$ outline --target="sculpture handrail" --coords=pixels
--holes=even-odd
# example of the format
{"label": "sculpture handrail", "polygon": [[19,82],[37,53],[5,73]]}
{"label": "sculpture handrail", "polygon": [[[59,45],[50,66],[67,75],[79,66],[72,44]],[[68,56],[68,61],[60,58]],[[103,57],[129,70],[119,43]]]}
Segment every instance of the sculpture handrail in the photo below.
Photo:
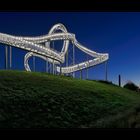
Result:
{"label": "sculpture handrail", "polygon": [[[0,43],[6,44],[9,45],[23,49],[29,51],[25,56],[24,59],[24,64],[25,68],[27,71],[31,71],[30,67],[29,66],[28,61],[31,56],[34,56],[39,57],[51,63],[53,63],[56,65],[58,65],[65,62],[65,56],[68,50],[69,45],[69,41],[71,41],[75,47],[76,47],[85,53],[95,58],[93,59],[79,63],[80,64],[73,64],[72,66],[62,67],[58,66],[56,67],[56,71],[60,73],[60,72],[64,74],[69,73],[70,73],[96,65],[104,62],[108,60],[109,59],[109,55],[106,53],[96,53],[96,52],[89,49],[79,43],[76,39],[74,34],[70,33],[68,33],[64,25],[62,24],[57,24],[53,26],[47,35],[33,37],[13,36],[11,35],[0,33]],[[64,40],[63,46],[60,52],[55,50],[50,47],[50,42],[55,41],[57,40]],[[61,30],[61,33],[55,33],[57,30]],[[45,43],[45,45],[40,44],[42,43]]]}

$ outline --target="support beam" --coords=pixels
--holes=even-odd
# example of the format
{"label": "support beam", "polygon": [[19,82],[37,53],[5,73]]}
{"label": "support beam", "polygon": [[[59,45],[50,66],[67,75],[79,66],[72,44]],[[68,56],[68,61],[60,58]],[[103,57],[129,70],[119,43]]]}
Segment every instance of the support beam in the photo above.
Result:
{"label": "support beam", "polygon": [[[52,69],[52,73],[55,74],[55,69],[54,58],[53,60]],[[54,51],[54,40],[52,43],[53,46],[52,47]]]}
{"label": "support beam", "polygon": [[51,75],[52,72],[51,70],[52,66],[52,65],[49,61],[49,69],[48,70]]}
{"label": "support beam", "polygon": [[[46,58],[46,72],[49,73],[49,62],[47,60],[47,56]],[[45,47],[50,49],[50,42],[45,42]]]}
{"label": "support beam", "polygon": [[47,60],[47,56],[46,59],[46,71],[48,74],[48,65],[49,65]]}
{"label": "support beam", "polygon": [[53,62],[53,74],[55,74],[55,68],[54,59]]}
{"label": "support beam", "polygon": [[62,75],[62,64],[60,62],[60,75]]}
{"label": "support beam", "polygon": [[8,46],[5,46],[5,68],[7,71],[8,67]]}
{"label": "support beam", "polygon": [[[88,79],[88,66],[86,69],[86,79]],[[87,56],[87,62],[88,60],[88,54]]]}
{"label": "support beam", "polygon": [[10,45],[10,69],[12,69],[12,47]]}
{"label": "support beam", "polygon": [[[67,68],[69,64],[68,60],[69,54],[69,50],[67,50],[66,55],[66,66]],[[66,74],[67,77],[69,74]]]}
{"label": "support beam", "polygon": [[54,75],[56,75],[56,65],[54,65]]}
{"label": "support beam", "polygon": [[83,74],[81,69],[80,71],[80,79],[84,78],[83,77],[82,74]]}
{"label": "support beam", "polygon": [[[75,47],[73,43],[73,65],[75,65]],[[75,72],[73,72],[73,78],[75,78]]]}
{"label": "support beam", "polygon": [[108,81],[108,73],[107,64],[107,60],[105,63],[105,81]]}
{"label": "support beam", "polygon": [[33,56],[33,70],[35,73],[35,56]]}
{"label": "support beam", "polygon": [[88,79],[88,68],[86,68],[86,79]]}

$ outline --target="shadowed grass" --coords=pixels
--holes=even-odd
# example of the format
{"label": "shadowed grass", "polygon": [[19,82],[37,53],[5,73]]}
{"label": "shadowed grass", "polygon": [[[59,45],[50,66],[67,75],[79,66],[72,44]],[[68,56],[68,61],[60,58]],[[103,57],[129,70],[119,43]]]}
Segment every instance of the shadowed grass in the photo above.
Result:
{"label": "shadowed grass", "polygon": [[140,96],[138,93],[125,89],[115,86],[95,81],[82,80],[74,79],[70,77],[59,76],[55,76],[50,74],[33,72],[15,71],[7,71],[1,70],[0,73],[0,128],[93,128],[101,128],[132,127],[139,126],[139,120],[140,100]]}

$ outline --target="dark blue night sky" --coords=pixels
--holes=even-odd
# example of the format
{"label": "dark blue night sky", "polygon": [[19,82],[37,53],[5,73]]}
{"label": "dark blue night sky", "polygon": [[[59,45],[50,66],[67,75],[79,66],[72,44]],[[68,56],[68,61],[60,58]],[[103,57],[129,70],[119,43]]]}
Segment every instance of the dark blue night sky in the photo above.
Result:
{"label": "dark blue night sky", "polygon": [[[97,52],[104,53],[108,52],[110,57],[108,64],[108,79],[114,83],[117,83],[118,79],[118,75],[121,74],[123,83],[124,84],[129,80],[134,81],[138,86],[140,83],[140,23],[140,13],[132,12],[133,13],[127,12],[67,12],[61,12],[63,13],[55,12],[50,13],[46,12],[22,12],[24,13],[18,12],[0,12],[0,32],[20,36],[35,36],[47,34],[50,29],[54,24],[59,23],[63,23],[66,27],[68,31],[75,34],[78,41],[85,46]],[[22,70],[24,69],[23,62],[24,54],[27,52],[16,48],[13,48],[13,56],[12,60],[13,62],[12,69],[17,69]],[[106,65],[102,64],[89,69],[89,75],[90,79],[104,79],[105,75],[105,66]],[[45,62],[37,57],[36,60],[36,71],[45,71]],[[0,69],[4,69],[4,48],[2,44],[0,47]],[[77,63],[86,60],[86,55],[78,50],[76,50],[76,55]],[[32,60],[30,60],[30,64],[32,65]]]}

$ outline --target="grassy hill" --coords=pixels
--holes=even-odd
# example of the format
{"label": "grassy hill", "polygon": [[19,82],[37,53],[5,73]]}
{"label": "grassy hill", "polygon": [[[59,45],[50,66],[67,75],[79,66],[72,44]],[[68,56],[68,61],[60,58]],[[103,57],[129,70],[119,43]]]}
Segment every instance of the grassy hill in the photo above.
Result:
{"label": "grassy hill", "polygon": [[103,83],[92,81],[74,79],[69,77],[60,76],[56,76],[44,73],[31,72],[17,71],[7,71],[1,70],[0,73],[0,128],[112,128],[139,127],[140,119],[140,94],[134,92],[120,87]]}

